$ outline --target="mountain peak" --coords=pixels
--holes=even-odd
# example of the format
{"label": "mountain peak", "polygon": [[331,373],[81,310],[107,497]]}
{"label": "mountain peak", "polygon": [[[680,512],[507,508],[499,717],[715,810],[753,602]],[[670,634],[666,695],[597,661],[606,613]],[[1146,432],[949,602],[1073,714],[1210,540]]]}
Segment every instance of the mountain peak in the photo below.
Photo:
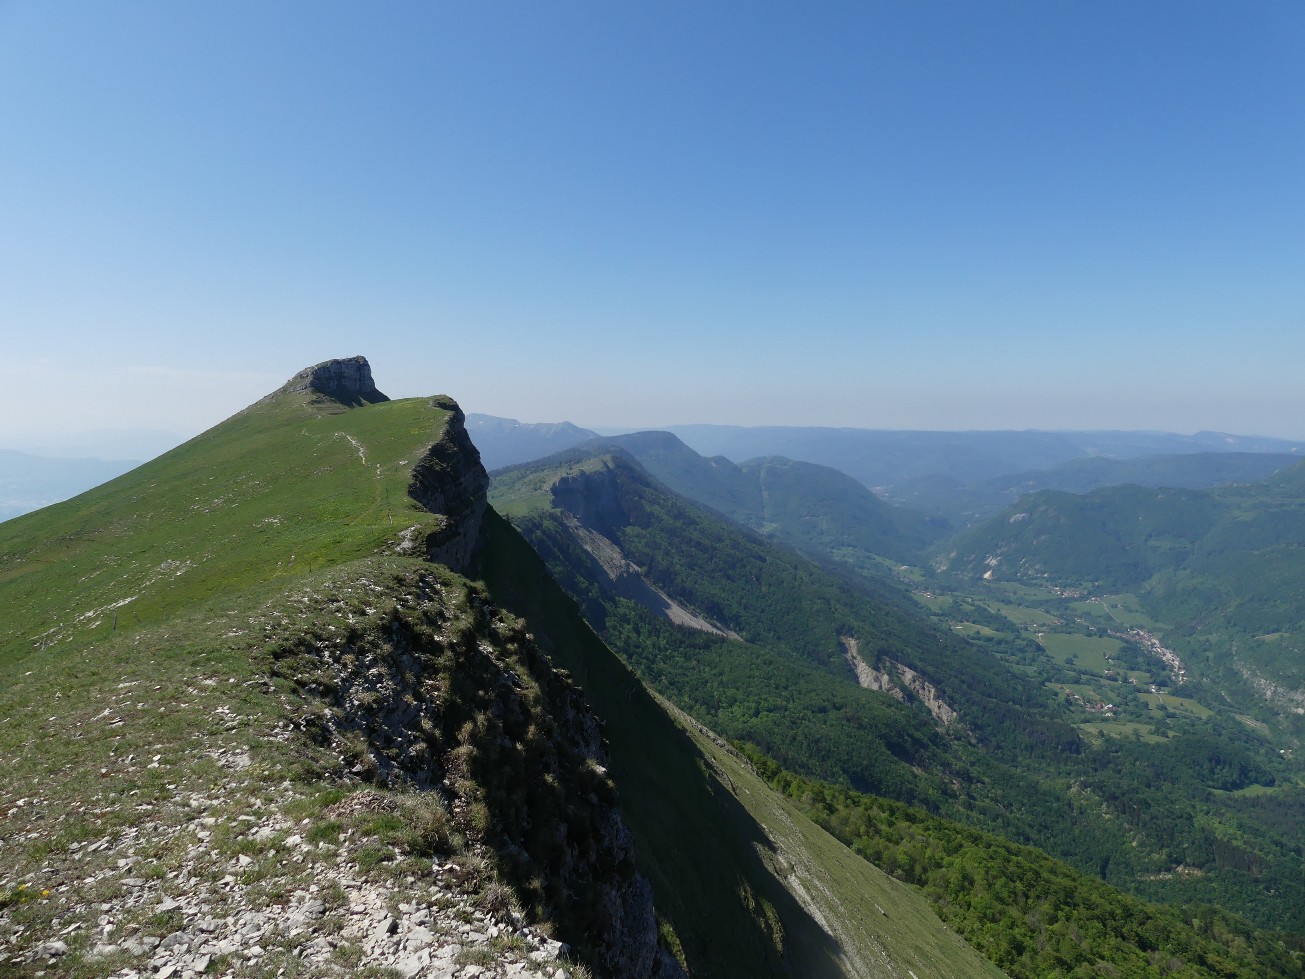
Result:
{"label": "mountain peak", "polygon": [[371,404],[391,400],[375,387],[370,365],[366,358],[360,355],[352,358],[327,360],[298,372],[278,390],[277,394],[312,391],[347,405],[356,406],[364,403]]}

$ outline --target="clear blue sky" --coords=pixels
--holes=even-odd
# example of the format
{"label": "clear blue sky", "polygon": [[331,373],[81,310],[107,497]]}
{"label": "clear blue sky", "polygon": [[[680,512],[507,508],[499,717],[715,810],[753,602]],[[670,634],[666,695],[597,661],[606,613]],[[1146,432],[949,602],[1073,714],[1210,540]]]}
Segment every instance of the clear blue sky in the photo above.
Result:
{"label": "clear blue sky", "polygon": [[0,2],[0,375],[8,404],[0,416],[0,446],[87,428],[162,428],[193,435],[273,388],[300,367],[333,356],[368,355],[381,388],[394,397],[449,392],[469,411],[592,425],[821,424],[890,428],[1146,428],[1305,436],[1305,3],[1217,0],[829,3],[716,2],[97,2]]}

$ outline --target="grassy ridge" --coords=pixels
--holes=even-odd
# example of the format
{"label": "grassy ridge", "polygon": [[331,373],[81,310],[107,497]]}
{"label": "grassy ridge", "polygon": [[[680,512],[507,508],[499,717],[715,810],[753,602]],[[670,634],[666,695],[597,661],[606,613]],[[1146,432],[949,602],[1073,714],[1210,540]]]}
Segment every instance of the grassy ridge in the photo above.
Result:
{"label": "grassy ridge", "polygon": [[0,622],[0,643],[7,652],[0,670],[15,668],[24,657],[56,645],[79,646],[113,632],[167,619],[192,603],[220,593],[233,595],[257,582],[296,577],[337,562],[376,551],[410,525],[429,525],[434,516],[421,510],[406,495],[412,466],[443,431],[449,413],[420,398],[348,410],[328,400],[302,395],[283,395],[238,415],[150,463],[77,498],[0,525],[0,585],[6,594],[6,614]]}
{"label": "grassy ridge", "polygon": [[[393,555],[396,543],[442,524],[407,496],[412,467],[448,427],[446,403],[421,399],[346,409],[328,400],[299,394],[275,396],[110,485],[0,527],[0,596],[8,613],[0,624],[0,761],[5,777],[0,912],[11,908],[33,935],[79,913],[83,900],[114,903],[181,867],[196,845],[188,805],[201,797],[261,818],[284,803],[315,838],[334,845],[351,826],[320,811],[341,799],[339,775],[366,767],[367,755],[312,746],[302,732],[322,727],[303,700],[339,689],[331,650],[347,671],[374,645],[379,656],[414,600],[392,584],[425,574],[421,560]],[[721,789],[698,747],[578,617],[524,541],[491,511],[481,572],[491,590],[469,585],[477,615],[491,615],[485,600],[526,614],[526,625],[607,715],[613,768],[642,866],[657,891],[663,939],[699,976],[846,976],[842,955],[760,854],[766,831]],[[359,843],[370,872],[393,875],[397,894],[422,870],[414,853],[429,855],[419,829],[390,821],[382,838]],[[161,835],[136,871],[86,857],[81,847],[103,837],[116,839],[144,819]],[[953,935],[944,932],[933,968],[917,968],[918,976],[991,975],[989,967]],[[308,879],[281,880],[273,854],[239,878],[261,906],[275,906]],[[491,635],[447,637],[437,621],[430,640],[475,656],[515,633],[499,624]],[[62,961],[75,975],[97,975],[86,931]],[[488,720],[478,749],[501,783],[511,770],[493,762],[505,747]],[[300,967],[270,950],[266,964],[241,971],[252,977]],[[914,932],[937,930],[937,919],[917,902],[911,912]],[[158,915],[131,921],[145,936],[176,925]],[[888,938],[869,928],[853,939],[858,949]],[[340,721],[367,719],[350,700]],[[462,679],[476,697],[494,685]],[[399,812],[428,812],[398,799]],[[80,883],[90,868],[97,873],[95,886]],[[123,883],[134,872],[148,884]]]}

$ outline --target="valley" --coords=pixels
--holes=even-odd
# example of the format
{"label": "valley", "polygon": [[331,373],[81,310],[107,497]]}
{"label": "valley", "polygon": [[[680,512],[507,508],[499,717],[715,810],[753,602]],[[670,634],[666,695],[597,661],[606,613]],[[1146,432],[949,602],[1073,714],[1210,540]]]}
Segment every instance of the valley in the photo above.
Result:
{"label": "valley", "polygon": [[987,642],[1031,640],[1041,647],[1041,654],[1022,662],[1024,670],[1064,699],[1076,726],[1091,734],[1137,734],[1145,738],[1161,738],[1171,713],[1199,721],[1212,715],[1212,710],[1185,696],[1189,671],[1178,654],[1164,645],[1151,630],[1165,629],[1136,610],[1136,597],[1128,594],[1095,597],[1073,593],[1066,595],[1036,589],[954,581],[954,592],[919,591],[912,594],[937,620],[961,635]]}
{"label": "valley", "polygon": [[[1147,616],[1130,594],[945,573],[928,563],[887,565],[871,552],[821,556],[811,537],[799,542],[806,561],[764,540],[782,535],[777,527],[754,537],[666,492],[636,460],[648,438],[633,445],[617,438],[495,474],[490,498],[519,527],[597,629],[657,690],[727,737],[761,751],[757,761],[831,793],[872,793],[1041,850],[1098,879],[1139,896],[1180,905],[1211,899],[1271,930],[1298,930],[1299,841],[1288,813],[1301,803],[1300,787],[1277,748],[1197,682],[1172,648],[1165,625]],[[631,568],[666,593],[736,636],[689,636],[655,608],[628,602],[590,571],[585,536],[600,532]],[[681,464],[666,467],[667,443],[652,460],[687,494],[721,501],[719,476],[701,480],[697,466],[675,447]],[[807,503],[796,493],[787,506],[817,516],[824,534],[841,533],[827,501]],[[836,831],[846,803],[807,811]],[[1000,963],[1022,975],[1039,975],[1049,962],[1032,959]],[[974,921],[957,925],[970,941]]]}
{"label": "valley", "polygon": [[705,731],[659,700],[590,630],[523,539],[485,503],[486,476],[454,402],[442,396],[391,401],[377,391],[363,359],[316,364],[234,417],[170,453],[81,497],[0,525],[0,766],[0,975],[11,976],[486,976],[851,976],[863,970],[920,978],[1001,974],[936,917],[921,896],[859,862]]}
{"label": "valley", "polygon": [[[1199,621],[1174,616],[1179,577],[1201,567],[1207,594],[1236,594],[1211,561],[1244,562],[1227,514],[1250,526],[1260,562],[1292,544],[1295,473],[1274,476],[1260,489],[1106,489],[1022,499],[1014,510],[957,533],[941,518],[901,509],[832,467],[773,456],[741,463],[702,457],[666,432],[599,438],[573,426],[547,426],[538,445],[576,444],[487,476],[458,405],[446,397],[388,400],[361,358],[318,364],[210,432],[83,496],[0,525],[0,591],[10,612],[0,629],[0,746],[12,789],[1,797],[0,975],[335,975],[789,976],[1300,976],[1305,929],[1300,827],[1305,808],[1290,657],[1258,654],[1290,647],[1296,629],[1273,591]],[[478,431],[529,454],[531,427],[485,419]],[[1095,530],[1046,545],[1067,507],[1092,513]],[[1140,549],[1109,525],[1114,513],[1144,517]]]}
{"label": "valley", "polygon": [[183,3],[0,3],[3,394],[0,428],[0,979],[1305,979],[1305,233],[1305,2],[925,3]]}

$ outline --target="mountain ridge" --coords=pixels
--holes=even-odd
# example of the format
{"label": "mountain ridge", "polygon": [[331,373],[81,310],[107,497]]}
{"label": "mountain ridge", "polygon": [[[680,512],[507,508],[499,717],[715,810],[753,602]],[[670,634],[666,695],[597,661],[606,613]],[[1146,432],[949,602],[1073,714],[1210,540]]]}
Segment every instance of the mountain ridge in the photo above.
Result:
{"label": "mountain ridge", "polygon": [[[135,640],[151,645],[205,608],[238,606],[251,587],[274,601],[273,621],[255,631],[262,641],[249,653],[240,637],[225,641],[267,673],[309,737],[306,758],[336,779],[385,786],[412,762],[450,773],[428,801],[429,818],[478,847],[498,846],[498,874],[523,880],[533,872],[541,882],[523,891],[523,907],[547,905],[570,941],[602,974],[679,975],[679,966],[659,946],[650,893],[638,875],[608,780],[594,768],[604,759],[596,716],[576,714],[578,693],[537,654],[519,624],[492,612],[469,584],[429,559],[470,558],[467,542],[479,539],[486,478],[451,400],[380,401],[360,364],[337,370],[313,368],[308,385],[297,381],[122,481],[92,493],[100,517],[73,502],[15,521],[3,539],[8,597],[29,603],[65,569],[28,559],[23,527],[107,519],[112,530],[89,552],[74,542],[65,561],[93,565],[134,537],[117,515],[133,511],[164,535],[132,561],[151,568],[161,552],[173,554],[118,600],[74,596],[90,612],[71,613],[16,660],[14,622],[5,641],[6,666],[99,650],[103,628],[114,647]],[[287,556],[276,545],[304,505],[340,507],[339,488],[349,486],[374,508],[356,510],[340,544],[318,552],[318,569],[302,550]],[[565,820],[579,849],[565,862],[543,869],[559,846],[511,815],[524,791],[531,811],[549,812],[548,793],[572,808]],[[199,486],[243,469],[248,490],[195,500],[180,521],[157,522],[175,500],[174,472]],[[119,946],[54,946],[48,941],[27,955],[122,961],[139,954]],[[557,782],[501,784],[489,773],[511,771],[512,759],[524,751]],[[220,536],[227,527],[245,543],[218,553],[184,535],[197,522]],[[503,731],[521,716],[532,730],[558,729],[556,740],[519,732],[516,755],[501,748]],[[174,664],[184,676],[211,654],[204,635],[189,641],[199,658]],[[214,944],[183,928],[174,944],[196,949]],[[315,480],[297,480],[295,458],[319,463]],[[105,886],[125,887],[125,902],[135,905],[140,886],[106,876]],[[580,887],[594,902],[559,903],[567,887]],[[629,892],[608,900],[586,874]],[[420,562],[397,553],[415,539],[425,554]],[[180,969],[193,960],[162,956],[155,968]],[[189,596],[182,613],[170,612],[167,593]],[[309,534],[337,523],[314,517],[302,525]],[[307,435],[305,449],[284,442],[291,432]],[[225,905],[213,897],[201,899],[212,917]],[[410,514],[406,535],[395,525],[396,510]],[[488,679],[466,686],[475,663]],[[122,593],[121,573],[100,594]],[[172,811],[168,792],[149,811]],[[420,501],[443,505],[444,513],[416,509]],[[57,607],[65,598],[47,593],[46,606]],[[271,444],[283,447],[278,458],[265,459]],[[392,492],[413,481],[414,496]],[[493,696],[480,708],[477,689]],[[459,546],[449,555],[450,528]]]}
{"label": "mountain ridge", "polygon": [[[211,967],[255,976],[393,968],[408,976],[443,976],[458,968],[583,976],[553,932],[598,976],[676,976],[683,969],[723,976],[853,975],[848,954],[891,954],[920,976],[999,974],[944,927],[916,896],[879,897],[899,916],[898,931],[857,928],[855,949],[841,950],[790,889],[804,876],[767,859],[767,832],[685,733],[575,614],[522,539],[483,502],[484,473],[453,401],[442,397],[368,402],[327,374],[326,389],[292,384],[136,471],[88,493],[0,527],[0,592],[10,613],[0,631],[0,760],[9,775],[1,789],[0,971],[187,974]],[[823,861],[842,846],[825,840]]]}
{"label": "mountain ridge", "polygon": [[944,475],[964,484],[1049,467],[1072,459],[1099,456],[1122,458],[1169,453],[1247,451],[1305,454],[1305,442],[1218,433],[1177,434],[1117,431],[923,431],[809,427],[739,427],[704,425],[674,425],[666,427],[698,452],[739,460],[775,454],[840,469],[870,488],[881,491],[924,476]]}

